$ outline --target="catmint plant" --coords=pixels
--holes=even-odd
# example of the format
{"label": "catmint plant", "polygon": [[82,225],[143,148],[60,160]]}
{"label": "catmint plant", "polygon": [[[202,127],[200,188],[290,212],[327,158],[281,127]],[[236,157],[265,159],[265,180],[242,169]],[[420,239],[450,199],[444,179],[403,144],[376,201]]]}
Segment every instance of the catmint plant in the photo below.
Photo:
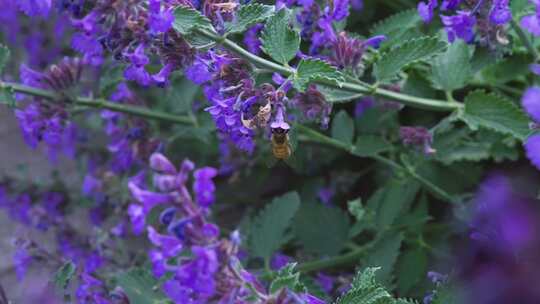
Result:
{"label": "catmint plant", "polygon": [[[269,2],[225,0],[0,0],[0,106],[15,118],[27,148],[46,155],[55,171],[49,178],[38,178],[37,168],[6,163],[0,175],[0,208],[6,215],[10,232],[2,236],[13,252],[6,272],[32,293],[17,294],[0,274],[0,302],[26,303],[135,304],[143,303],[248,304],[539,303],[537,287],[540,249],[537,171],[540,167],[540,107],[539,2],[523,0],[364,0],[292,0]],[[42,283],[32,276],[37,270],[50,274]],[[2,151],[17,154],[4,140]]]}

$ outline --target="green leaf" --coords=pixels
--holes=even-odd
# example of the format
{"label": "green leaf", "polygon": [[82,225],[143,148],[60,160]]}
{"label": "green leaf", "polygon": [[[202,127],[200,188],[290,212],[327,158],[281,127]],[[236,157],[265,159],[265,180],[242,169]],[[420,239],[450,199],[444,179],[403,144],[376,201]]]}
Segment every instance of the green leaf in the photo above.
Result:
{"label": "green leaf", "polygon": [[529,120],[526,114],[516,105],[510,101],[500,96],[493,94],[487,94],[482,91],[476,91],[469,94],[465,99],[465,106],[460,117],[472,130],[476,130],[480,127],[482,127],[502,133],[511,135],[523,141],[528,136],[530,132],[528,124]]}
{"label": "green leaf", "polygon": [[231,23],[226,23],[226,31],[229,33],[241,33],[254,24],[263,22],[268,18],[273,15],[274,11],[274,6],[259,4],[261,3],[251,3],[246,5],[242,5],[237,12],[235,21]]}
{"label": "green leaf", "polygon": [[346,111],[342,110],[334,116],[332,123],[331,133],[333,138],[337,140],[341,141],[351,146],[353,140],[354,134],[354,122],[350,116],[348,115]]}
{"label": "green leaf", "polygon": [[0,104],[4,104],[8,106],[8,107],[15,108],[16,104],[16,101],[14,95],[15,94],[14,90],[10,87],[0,87]]}
{"label": "green leaf", "polygon": [[416,9],[411,9],[402,11],[387,18],[375,24],[370,31],[372,36],[379,35],[385,35],[387,39],[381,45],[382,48],[393,45],[405,40],[404,37],[411,35],[411,32],[420,34],[418,26],[421,20]]}
{"label": "green leaf", "polygon": [[2,73],[5,68],[10,57],[10,50],[5,46],[0,44],[0,73]]}
{"label": "green leaf", "polygon": [[402,180],[391,179],[384,187],[380,189],[371,196],[367,203],[368,208],[375,211],[376,216],[375,218],[375,222],[379,230],[385,229],[392,225],[401,212],[408,210],[416,195],[419,189],[419,184],[413,181],[408,180],[400,181]]}
{"label": "green leaf", "polygon": [[323,81],[338,84],[338,85],[344,82],[344,78],[342,74],[334,67],[324,61],[317,59],[302,59],[298,65],[296,72],[293,78],[293,84],[296,89],[300,91],[305,91],[310,83],[314,81]]}
{"label": "green leaf", "polygon": [[400,275],[397,276],[397,286],[398,290],[401,295],[409,293],[413,287],[415,287],[425,276],[427,270],[428,264],[428,259],[427,255],[425,251],[420,249],[406,250],[399,259],[396,266],[396,273]]}
{"label": "green leaf", "polygon": [[325,97],[326,101],[330,103],[345,103],[358,100],[358,98],[362,96],[360,94],[339,89],[331,87],[325,85],[317,84],[317,90],[322,93]]}
{"label": "green leaf", "polygon": [[381,268],[367,268],[362,272],[358,273],[352,284],[351,289],[337,300],[334,304],[393,304],[394,301],[389,293],[379,284],[375,281],[376,272]]}
{"label": "green leaf", "polygon": [[392,145],[385,141],[381,136],[369,135],[361,135],[357,137],[356,143],[351,153],[358,156],[363,157],[367,157],[371,156],[387,151],[392,150]]}
{"label": "green leaf", "polygon": [[111,66],[107,68],[106,72],[102,73],[102,75],[99,79],[99,92],[104,96],[108,96],[112,94],[116,89],[118,84],[120,84],[124,79],[124,67],[121,65],[114,65],[116,66]]}
{"label": "green leaf", "polygon": [[443,51],[447,45],[447,43],[442,41],[437,37],[421,37],[423,38],[414,39],[407,41],[400,45],[382,54],[380,59],[376,63],[374,70],[374,75],[378,81],[385,81],[394,77],[402,68],[411,63],[429,58]]}
{"label": "green leaf", "polygon": [[61,266],[54,275],[54,279],[53,280],[55,287],[59,290],[65,290],[68,286],[69,283],[75,274],[76,269],[76,265],[71,261],[68,261]]}
{"label": "green leaf", "polygon": [[346,213],[338,208],[325,206],[319,203],[303,203],[294,221],[293,228],[295,235],[306,251],[317,254],[331,256],[340,252],[344,246],[348,238],[349,230],[349,219]]}
{"label": "green leaf", "polygon": [[467,81],[472,74],[471,65],[469,62],[469,46],[464,42],[460,40],[451,44],[446,51],[435,58],[432,64],[432,79],[437,86],[438,87],[446,91],[452,91],[464,87]]}
{"label": "green leaf", "polygon": [[352,201],[349,201],[347,205],[348,207],[349,213],[354,216],[354,217],[358,222],[362,220],[366,212],[362,204],[362,201],[360,197]]}
{"label": "green leaf", "polygon": [[131,304],[152,304],[165,303],[165,297],[158,285],[157,281],[149,271],[142,268],[133,268],[131,270],[121,273],[116,277],[117,283],[123,290],[123,291],[127,296]]}
{"label": "green leaf", "polygon": [[305,292],[306,288],[304,284],[300,282],[300,272],[295,271],[296,263],[290,263],[285,266],[279,270],[276,276],[272,281],[269,288],[270,294],[275,294],[280,291],[284,288],[286,288],[294,292]]}
{"label": "green leaf", "polygon": [[532,58],[526,55],[514,55],[514,56],[505,58],[499,61],[494,64],[487,67],[481,73],[483,77],[485,82],[495,84],[503,84],[516,79],[521,78],[529,73],[529,65],[533,60]]}
{"label": "green leaf", "polygon": [[286,242],[285,235],[300,205],[300,198],[296,192],[289,192],[282,196],[276,198],[261,211],[254,219],[248,241],[250,250],[253,256],[260,257],[268,260],[274,252],[278,250],[283,243]]}
{"label": "green leaf", "polygon": [[392,273],[396,262],[400,252],[400,249],[403,238],[402,234],[398,233],[388,233],[376,242],[373,248],[372,247],[365,259],[364,265],[371,267],[381,267],[381,270],[377,272],[377,280],[386,283],[390,283]]}
{"label": "green leaf", "polygon": [[295,57],[300,45],[300,34],[289,26],[289,21],[290,17],[287,9],[282,9],[268,19],[261,36],[262,48],[266,54],[267,54],[275,60],[283,64],[286,64]]}
{"label": "green leaf", "polygon": [[192,8],[185,6],[180,5],[176,8],[174,12],[175,19],[173,23],[173,28],[180,33],[184,35],[191,34],[195,28],[199,28],[208,29],[214,31],[210,20],[198,11]]}

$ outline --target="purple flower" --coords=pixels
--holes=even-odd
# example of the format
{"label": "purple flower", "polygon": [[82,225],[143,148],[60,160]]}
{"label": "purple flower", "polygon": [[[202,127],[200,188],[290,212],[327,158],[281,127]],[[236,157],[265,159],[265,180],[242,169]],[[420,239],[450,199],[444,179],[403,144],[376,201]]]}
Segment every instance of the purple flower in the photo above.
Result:
{"label": "purple flower", "polygon": [[434,14],[434,10],[437,6],[438,5],[437,0],[428,0],[428,3],[423,2],[419,2],[417,8],[419,14],[422,19],[425,23],[427,23],[431,22]]}
{"label": "purple flower", "polygon": [[23,280],[30,264],[33,260],[32,256],[29,253],[27,247],[27,242],[23,244],[16,244],[16,248],[13,257],[13,262],[15,269],[18,280]]}
{"label": "purple flower", "polygon": [[491,22],[498,25],[507,23],[508,22],[512,19],[512,15],[511,11],[509,7],[509,0],[494,0],[490,11],[489,16]]}
{"label": "purple flower", "polygon": [[247,49],[252,53],[257,55],[261,52],[261,48],[260,48],[262,44],[258,37],[259,37],[260,31],[262,30],[263,26],[262,24],[256,24],[248,29],[244,34],[244,38],[243,41],[246,46]]}
{"label": "purple flower", "polygon": [[536,168],[540,170],[540,135],[532,135],[527,139],[525,144],[524,146],[526,154],[526,155],[531,162]]}
{"label": "purple flower", "polygon": [[523,95],[522,99],[522,103],[523,107],[532,119],[537,122],[540,122],[540,87],[533,86],[527,89]]}
{"label": "purple flower", "polygon": [[168,31],[172,26],[174,20],[174,16],[170,10],[161,10],[161,0],[149,0],[149,13],[150,11],[149,20],[149,24],[150,30],[154,33],[163,33]]}
{"label": "purple flower", "polygon": [[209,167],[205,167],[194,171],[194,177],[193,190],[195,194],[196,200],[200,206],[205,207],[209,207],[213,203],[215,199],[214,194],[215,190],[215,186],[212,180],[217,174],[217,169]]}
{"label": "purple flower", "polygon": [[441,16],[442,23],[444,24],[448,37],[449,42],[453,42],[457,38],[461,39],[468,43],[472,42],[474,38],[474,33],[473,29],[476,23],[476,18],[468,12],[458,11],[458,14],[453,16]]}
{"label": "purple flower", "polygon": [[331,112],[332,108],[332,103],[327,102],[323,94],[317,90],[316,86],[310,85],[306,91],[302,93],[298,93],[292,100],[293,105],[299,109],[302,113],[305,118],[309,120],[316,120],[320,121],[322,127],[325,128],[327,127],[330,119],[329,116]]}
{"label": "purple flower", "polygon": [[520,25],[527,30],[532,34],[537,37],[540,36],[540,20],[536,14],[532,14],[534,15],[529,15],[522,17],[520,21]]}
{"label": "purple flower", "polygon": [[149,59],[144,52],[145,48],[145,44],[140,44],[133,53],[125,53],[126,58],[131,62],[131,65],[125,70],[124,75],[126,79],[135,81],[143,86],[149,86],[152,81],[150,74],[145,70],[145,66],[149,63]]}
{"label": "purple flower", "polygon": [[281,269],[281,268],[285,266],[289,263],[293,261],[294,260],[290,257],[286,255],[279,253],[275,253],[272,257],[270,262],[270,266],[272,270],[276,271]]}
{"label": "purple flower", "polygon": [[431,146],[433,140],[432,135],[429,130],[423,127],[407,127],[403,126],[405,127],[400,127],[399,134],[402,141],[404,145],[414,146],[422,150],[426,154],[432,154],[436,152]]}
{"label": "purple flower", "polygon": [[52,4],[52,0],[16,0],[15,2],[20,9],[28,15],[33,17],[37,16],[44,17],[48,17]]}

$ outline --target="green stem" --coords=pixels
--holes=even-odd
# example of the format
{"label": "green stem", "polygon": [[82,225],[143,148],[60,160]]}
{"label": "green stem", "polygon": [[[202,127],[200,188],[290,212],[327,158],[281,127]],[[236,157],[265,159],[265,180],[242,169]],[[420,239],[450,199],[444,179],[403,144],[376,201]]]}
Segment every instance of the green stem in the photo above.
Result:
{"label": "green stem", "polygon": [[[99,109],[106,109],[118,112],[135,115],[149,119],[181,124],[194,124],[194,120],[188,116],[177,115],[154,111],[141,107],[122,104],[111,102],[104,99],[94,99],[87,97],[76,97],[71,99],[76,105],[96,108]],[[51,91],[50,91],[15,83],[0,82],[0,87],[6,89],[10,89],[15,92],[44,98],[53,100],[63,97]]]}
{"label": "green stem", "polygon": [[520,39],[531,55],[533,55],[535,63],[538,59],[539,61],[540,57],[538,52],[532,44],[530,40],[527,36],[525,32],[523,30],[515,20],[511,20],[510,24]]}
{"label": "green stem", "polygon": [[[371,158],[388,166],[395,170],[403,172],[419,182],[431,192],[448,202],[453,203],[455,202],[455,198],[444,190],[418,174],[414,169],[404,166],[392,160],[377,154],[366,156]],[[310,141],[319,143],[339,149],[343,150],[353,155],[358,156],[354,154],[354,146],[345,143],[329,137],[319,132],[299,124],[294,126],[298,132],[303,133],[307,137],[306,141]]]}
{"label": "green stem", "polygon": [[[368,95],[373,95],[387,98],[398,101],[409,106],[428,110],[449,112],[447,111],[453,111],[461,107],[461,104],[456,102],[450,103],[440,100],[417,97],[363,84],[347,82],[341,84],[337,84],[328,80],[320,79],[313,82],[337,89],[350,92]],[[255,55],[244,49],[234,42],[226,38],[202,29],[196,29],[197,32],[228,49],[257,66],[277,72],[287,77],[294,74],[295,70],[289,67],[283,66]]]}
{"label": "green stem", "polygon": [[337,256],[325,259],[317,260],[303,263],[297,266],[297,270],[303,273],[307,273],[335,267],[343,266],[355,263],[364,255],[373,244],[375,242],[371,242],[359,247],[351,251],[342,255]]}

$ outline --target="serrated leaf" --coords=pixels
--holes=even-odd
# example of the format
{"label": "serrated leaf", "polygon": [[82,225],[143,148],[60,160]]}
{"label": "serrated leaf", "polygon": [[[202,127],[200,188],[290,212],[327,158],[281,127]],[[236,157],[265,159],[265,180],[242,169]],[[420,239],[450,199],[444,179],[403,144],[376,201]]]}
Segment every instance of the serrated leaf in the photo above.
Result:
{"label": "serrated leaf", "polygon": [[369,252],[365,259],[364,265],[368,267],[381,267],[376,276],[377,280],[381,282],[389,283],[396,262],[400,252],[401,244],[403,240],[403,236],[399,233],[389,233],[380,239],[379,239]]}
{"label": "serrated leaf", "polygon": [[382,35],[386,36],[386,40],[381,45],[381,49],[390,47],[401,41],[405,41],[419,36],[421,33],[418,28],[418,24],[422,22],[416,9],[409,9],[393,15],[379,22],[374,25],[370,32],[372,36],[378,35]]}
{"label": "serrated leaf", "polygon": [[361,135],[357,137],[356,143],[354,147],[351,152],[353,154],[362,157],[367,157],[375,155],[393,149],[392,145],[385,141],[381,136],[369,135]]}
{"label": "serrated leaf", "polygon": [[460,117],[472,130],[477,130],[480,126],[498,132],[511,135],[518,139],[523,141],[527,137],[530,132],[528,124],[529,120],[526,114],[516,105],[510,101],[500,96],[493,94],[487,94],[482,91],[476,91],[469,94],[465,99],[465,106]]}
{"label": "serrated leaf", "polygon": [[305,292],[306,288],[304,284],[300,282],[300,273],[295,270],[296,263],[290,263],[285,266],[279,270],[276,276],[272,281],[269,288],[270,294],[275,294],[284,288],[286,288],[294,292]]}
{"label": "serrated leaf", "polygon": [[300,46],[300,36],[298,32],[290,27],[289,22],[290,17],[287,9],[282,9],[268,19],[261,35],[262,48],[264,52],[277,61],[283,64],[287,64],[290,60],[294,58]]}
{"label": "serrated leaf", "polygon": [[10,50],[5,46],[0,44],[0,73],[2,73],[5,68],[10,57]]}
{"label": "serrated leaf", "polygon": [[226,31],[229,33],[242,33],[248,28],[253,25],[264,21],[271,16],[274,12],[274,6],[266,5],[258,3],[249,3],[251,4],[242,5],[236,14],[236,21],[226,24]]}
{"label": "serrated leaf", "polygon": [[394,301],[389,293],[379,284],[375,280],[376,272],[380,269],[379,267],[375,268],[370,267],[361,272],[358,273],[353,282],[349,291],[339,298],[334,304],[392,304]]}
{"label": "serrated leaf", "polygon": [[318,203],[306,203],[301,206],[300,210],[295,218],[293,225],[294,234],[306,251],[322,255],[327,255],[331,256],[339,253],[344,246],[348,238],[349,228],[349,218],[341,209],[333,207],[328,207]]}
{"label": "serrated leaf", "polygon": [[274,252],[278,250],[285,240],[285,235],[288,228],[300,205],[300,198],[296,192],[290,192],[282,196],[276,198],[269,204],[254,218],[249,237],[249,247],[252,254],[257,257],[261,257],[268,260]]}
{"label": "serrated leaf", "polygon": [[442,41],[437,37],[422,37],[424,38],[413,39],[395,47],[382,54],[380,59],[376,63],[374,70],[374,75],[378,81],[385,81],[394,77],[402,68],[411,63],[429,58],[442,52],[446,48],[447,43]]}
{"label": "serrated leaf", "polygon": [[446,91],[452,91],[464,87],[467,81],[472,76],[471,65],[469,62],[469,48],[467,44],[461,40],[451,43],[446,51],[435,58],[432,64],[432,80],[438,87]]}
{"label": "serrated leaf", "polygon": [[164,303],[165,297],[158,285],[157,281],[149,271],[142,268],[133,268],[131,270],[121,273],[116,277],[117,283],[122,289],[127,296],[131,304],[153,304]]}
{"label": "serrated leaf", "polygon": [[53,280],[55,287],[59,290],[65,290],[70,282],[74,275],[76,270],[76,266],[72,261],[68,261],[61,266],[54,275],[54,279]]}
{"label": "serrated leaf", "polygon": [[342,110],[335,115],[332,121],[332,126],[331,130],[332,138],[336,139],[349,145],[351,145],[353,140],[354,134],[354,122],[350,116],[348,115],[346,111]]}
{"label": "serrated leaf", "polygon": [[408,10],[402,11],[376,23],[371,29],[370,32],[372,36],[379,35],[388,35],[393,32],[397,30],[405,29],[415,27],[420,20],[417,9],[410,9]]}
{"label": "serrated leaf", "polygon": [[185,6],[180,5],[174,11],[175,19],[173,23],[173,28],[180,33],[184,35],[191,34],[195,28],[213,29],[211,22],[208,18],[195,9]]}
{"label": "serrated leaf", "polygon": [[428,258],[426,252],[420,249],[406,250],[398,260],[396,267],[396,273],[398,273],[397,280],[397,289],[401,295],[408,294],[411,289],[416,285],[424,278],[427,271],[428,262]]}
{"label": "serrated leaf", "polygon": [[323,94],[327,102],[332,103],[345,103],[358,100],[359,97],[363,97],[360,94],[339,89],[331,87],[325,85],[317,84],[317,90]]}
{"label": "serrated leaf", "polygon": [[402,211],[408,210],[410,205],[413,201],[419,189],[419,184],[411,180],[404,181],[393,179],[392,178],[384,187],[380,189],[371,196],[367,203],[367,207],[375,212],[375,222],[378,229],[382,230],[387,228],[392,224]]}
{"label": "serrated leaf", "polygon": [[309,83],[313,81],[323,81],[338,84],[344,82],[344,78],[342,74],[334,67],[324,61],[317,59],[302,59],[299,63],[293,78],[293,84],[296,89],[300,91],[305,91],[307,88]]}
{"label": "serrated leaf", "polygon": [[489,66],[482,70],[482,76],[485,82],[489,83],[498,84],[503,84],[518,78],[520,78],[529,73],[529,65],[533,60],[532,58],[526,55],[516,55],[509,57],[505,58]]}

